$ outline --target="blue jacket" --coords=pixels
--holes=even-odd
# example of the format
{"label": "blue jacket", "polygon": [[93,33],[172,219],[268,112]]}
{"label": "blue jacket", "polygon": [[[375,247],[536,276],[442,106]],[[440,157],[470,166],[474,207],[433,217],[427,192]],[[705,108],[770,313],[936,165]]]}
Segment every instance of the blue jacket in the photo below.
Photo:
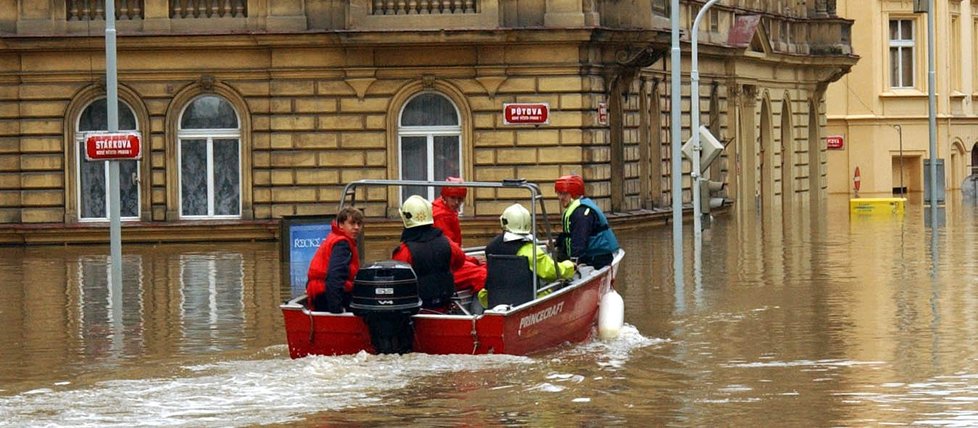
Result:
{"label": "blue jacket", "polygon": [[620,248],[616,237],[612,231],[604,214],[590,198],[582,197],[571,202],[562,214],[562,222],[565,242],[563,246],[568,252],[567,256],[571,258],[590,257],[611,254]]}

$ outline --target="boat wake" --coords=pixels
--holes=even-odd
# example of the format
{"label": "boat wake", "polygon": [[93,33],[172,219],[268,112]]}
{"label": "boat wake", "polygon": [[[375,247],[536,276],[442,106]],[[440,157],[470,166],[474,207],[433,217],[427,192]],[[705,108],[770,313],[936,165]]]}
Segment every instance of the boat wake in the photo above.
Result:
{"label": "boat wake", "polygon": [[443,378],[446,373],[476,372],[534,373],[547,379],[543,382],[508,384],[502,379],[502,387],[555,393],[584,380],[580,374],[567,375],[552,372],[554,360],[595,359],[601,371],[622,366],[632,351],[661,341],[644,337],[632,326],[626,324],[619,337],[611,341],[594,341],[543,356],[528,357],[507,355],[373,355],[365,353],[343,356],[313,356],[290,360],[284,345],[269,347],[245,358],[183,366],[145,378],[103,380],[85,385],[63,382],[9,396],[0,396],[0,426],[85,426],[100,427],[149,425],[160,426],[248,426],[306,421],[313,414],[353,408],[380,406],[396,398],[398,391]]}
{"label": "boat wake", "polygon": [[625,323],[622,328],[619,336],[611,340],[593,340],[585,344],[568,349],[564,354],[568,357],[583,356],[591,356],[597,358],[597,365],[612,369],[623,367],[630,357],[632,352],[639,349],[667,342],[669,341],[665,339],[648,338],[642,335],[636,327]]}
{"label": "boat wake", "polygon": [[402,356],[360,354],[331,357],[312,356],[295,360],[285,358],[227,361],[183,367],[171,377],[102,381],[77,390],[68,382],[7,397],[0,397],[0,426],[134,426],[148,424],[158,426],[244,426],[304,420],[309,414],[346,408],[383,404],[384,392],[405,387],[416,378],[479,368],[502,368],[535,363],[531,358],[505,355],[484,355],[480,356],[411,354]]}

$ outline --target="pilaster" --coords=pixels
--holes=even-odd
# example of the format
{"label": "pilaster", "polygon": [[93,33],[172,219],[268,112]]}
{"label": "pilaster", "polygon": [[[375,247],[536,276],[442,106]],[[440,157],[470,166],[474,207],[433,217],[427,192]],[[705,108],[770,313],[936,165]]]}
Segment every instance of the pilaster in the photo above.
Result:
{"label": "pilaster", "polygon": [[585,26],[585,17],[582,0],[546,0],[546,12],[544,16],[544,27],[551,27],[566,28],[569,27],[581,27]]}

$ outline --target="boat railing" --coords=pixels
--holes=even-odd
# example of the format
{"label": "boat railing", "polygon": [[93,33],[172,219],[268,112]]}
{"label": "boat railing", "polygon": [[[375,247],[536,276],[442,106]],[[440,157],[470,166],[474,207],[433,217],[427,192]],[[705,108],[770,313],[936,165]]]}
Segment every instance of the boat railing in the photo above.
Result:
{"label": "boat railing", "polygon": [[[539,186],[524,179],[507,179],[497,182],[463,181],[459,182],[451,181],[399,180],[362,179],[348,183],[341,194],[338,210],[348,205],[352,206],[356,204],[356,191],[358,187],[398,187],[402,188],[410,186],[425,187],[438,187],[492,188],[505,189],[525,189],[529,194],[529,210],[531,214],[531,230],[536,232],[543,231],[545,238],[536,241],[546,245],[548,253],[552,255],[554,251],[552,229],[543,196]],[[533,274],[534,296],[541,291],[535,263],[530,263]],[[536,260],[538,245],[533,246],[532,260]],[[543,228],[538,227],[538,218],[542,218]]]}

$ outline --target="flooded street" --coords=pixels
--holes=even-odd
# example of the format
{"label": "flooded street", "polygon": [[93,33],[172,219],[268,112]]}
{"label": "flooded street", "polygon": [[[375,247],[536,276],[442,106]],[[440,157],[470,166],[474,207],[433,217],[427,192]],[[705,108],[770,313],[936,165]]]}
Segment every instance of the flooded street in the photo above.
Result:
{"label": "flooded street", "polygon": [[704,235],[701,272],[693,270],[692,229],[685,227],[685,284],[674,284],[671,226],[619,231],[619,238],[627,253],[615,285],[625,298],[625,331],[617,340],[569,346],[536,356],[354,356],[289,359],[278,305],[292,293],[282,274],[277,243],[124,246],[124,292],[113,294],[108,287],[108,247],[0,247],[0,426],[251,426],[255,425],[516,426],[867,426],[890,425],[971,426],[978,424],[978,228],[978,208],[958,200],[949,201],[941,228],[929,228],[918,195],[904,217],[849,218],[847,198],[834,196],[818,215],[796,212],[761,225],[761,218],[719,217]]}

